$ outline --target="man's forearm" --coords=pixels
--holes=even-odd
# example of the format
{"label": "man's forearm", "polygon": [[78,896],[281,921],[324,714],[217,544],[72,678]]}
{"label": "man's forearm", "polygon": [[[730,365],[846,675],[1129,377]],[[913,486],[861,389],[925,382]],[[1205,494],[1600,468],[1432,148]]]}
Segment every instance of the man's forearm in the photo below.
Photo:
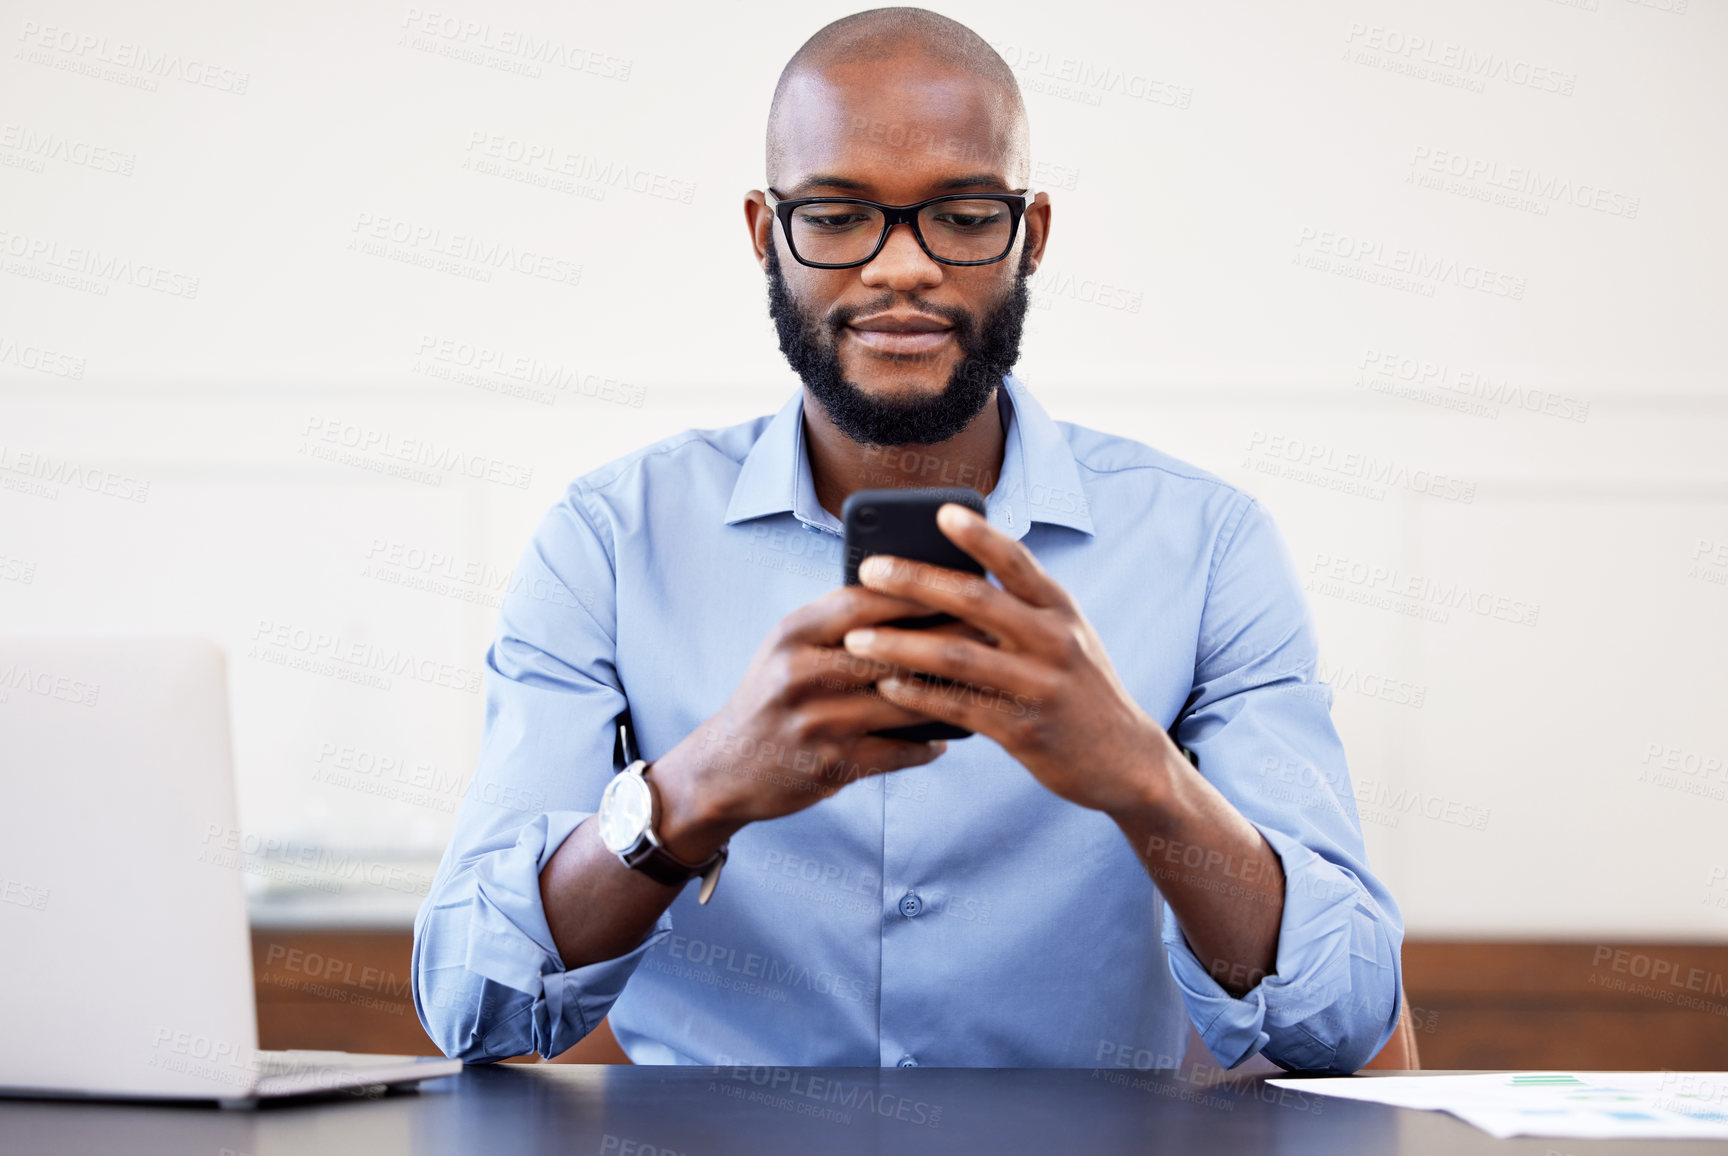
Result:
{"label": "man's forearm", "polygon": [[679,888],[659,884],[643,873],[628,868],[600,842],[595,817],[588,818],[573,831],[540,873],[540,889],[547,922],[560,957],[567,969],[622,956],[639,944],[679,892]]}
{"label": "man's forearm", "polygon": [[[683,888],[658,883],[643,872],[626,867],[601,841],[594,815],[578,825],[541,871],[539,885],[548,927],[566,969],[620,957],[636,947]],[[650,782],[658,804],[657,832],[669,853],[689,864],[708,858],[737,828],[704,822],[688,799],[686,777],[674,751],[651,764]]]}
{"label": "man's forearm", "polygon": [[1286,888],[1281,860],[1259,831],[1214,787],[1177,754],[1166,754],[1150,776],[1147,798],[1141,805],[1113,817],[1173,910],[1190,947],[1212,977],[1231,995],[1242,995],[1274,971]]}

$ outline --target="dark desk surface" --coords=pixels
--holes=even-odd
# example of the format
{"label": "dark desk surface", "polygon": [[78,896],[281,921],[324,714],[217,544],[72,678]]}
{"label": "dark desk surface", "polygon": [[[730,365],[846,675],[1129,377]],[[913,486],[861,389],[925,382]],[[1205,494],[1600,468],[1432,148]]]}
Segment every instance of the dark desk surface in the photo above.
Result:
{"label": "dark desk surface", "polygon": [[699,1068],[503,1065],[477,1068],[373,1101],[346,1098],[233,1112],[208,1107],[0,1100],[0,1153],[193,1154],[200,1156],[293,1156],[577,1153],[598,1156],[672,1156],[966,1153],[1106,1156],[1113,1153],[1340,1154],[1521,1152],[1583,1156],[1592,1153],[1726,1153],[1728,1142],[1497,1140],[1449,1116],[1320,1097],[1268,1086],[1261,1075],[1196,1077],[1132,1070]]}

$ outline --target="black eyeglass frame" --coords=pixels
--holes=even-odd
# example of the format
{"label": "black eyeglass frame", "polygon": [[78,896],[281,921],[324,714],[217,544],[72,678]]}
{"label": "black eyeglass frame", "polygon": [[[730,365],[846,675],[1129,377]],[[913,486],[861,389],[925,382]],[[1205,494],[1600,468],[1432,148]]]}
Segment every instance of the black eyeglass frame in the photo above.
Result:
{"label": "black eyeglass frame", "polygon": [[[894,206],[859,198],[828,196],[782,199],[771,188],[766,191],[766,197],[787,239],[789,249],[796,260],[809,267],[825,269],[845,269],[866,265],[878,256],[894,226],[903,223],[908,224],[919,246],[933,261],[952,266],[979,266],[997,263],[1005,259],[1012,250],[1022,218],[1036,195],[1036,190],[1028,188],[1020,193],[964,193],[943,195],[910,205]],[[924,238],[917,222],[919,212],[930,205],[954,201],[975,201],[985,199],[996,200],[1007,205],[1011,214],[1010,234],[1002,253],[996,257],[983,260],[964,261],[947,259],[933,253]],[[883,212],[884,222],[877,244],[867,257],[843,263],[826,263],[807,260],[799,253],[792,238],[791,215],[796,209],[814,203],[863,205]]]}

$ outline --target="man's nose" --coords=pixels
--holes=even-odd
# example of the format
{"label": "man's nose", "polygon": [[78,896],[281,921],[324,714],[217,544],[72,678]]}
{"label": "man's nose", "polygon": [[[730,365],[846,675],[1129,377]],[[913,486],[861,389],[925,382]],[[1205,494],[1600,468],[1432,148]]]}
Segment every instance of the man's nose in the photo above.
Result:
{"label": "man's nose", "polygon": [[939,285],[943,278],[942,265],[925,254],[909,224],[902,222],[892,227],[882,250],[860,272],[864,283],[873,288],[885,288],[898,292],[909,292]]}

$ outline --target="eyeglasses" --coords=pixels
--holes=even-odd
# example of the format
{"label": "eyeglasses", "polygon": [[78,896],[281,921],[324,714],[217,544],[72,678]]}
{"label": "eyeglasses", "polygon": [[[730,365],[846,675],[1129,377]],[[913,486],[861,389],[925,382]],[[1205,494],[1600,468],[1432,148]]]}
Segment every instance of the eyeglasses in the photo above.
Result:
{"label": "eyeglasses", "polygon": [[941,263],[960,266],[986,265],[1002,260],[1012,248],[1024,210],[1036,194],[1030,187],[1021,193],[952,194],[905,206],[893,206],[851,197],[815,197],[782,199],[770,188],[766,198],[781,225],[795,259],[807,266],[831,270],[866,265],[880,253],[893,226],[906,222],[926,255]]}

